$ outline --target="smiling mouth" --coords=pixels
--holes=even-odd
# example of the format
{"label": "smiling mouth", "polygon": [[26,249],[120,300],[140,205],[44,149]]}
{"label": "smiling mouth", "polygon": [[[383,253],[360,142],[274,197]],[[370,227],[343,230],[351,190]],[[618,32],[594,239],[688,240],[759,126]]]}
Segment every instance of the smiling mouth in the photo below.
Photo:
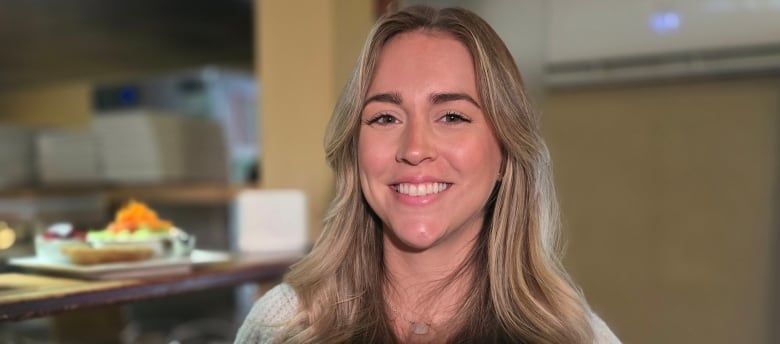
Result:
{"label": "smiling mouth", "polygon": [[416,197],[439,193],[447,189],[451,185],[450,183],[437,182],[433,183],[421,183],[419,184],[403,183],[392,185],[396,192],[406,195]]}

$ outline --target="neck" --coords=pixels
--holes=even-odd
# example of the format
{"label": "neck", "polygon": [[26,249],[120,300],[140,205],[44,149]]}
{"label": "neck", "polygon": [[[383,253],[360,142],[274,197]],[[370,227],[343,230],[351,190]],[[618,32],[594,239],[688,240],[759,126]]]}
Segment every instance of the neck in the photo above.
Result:
{"label": "neck", "polygon": [[421,251],[408,250],[395,244],[396,243],[385,235],[384,242],[384,260],[388,283],[385,293],[387,304],[396,314],[390,316],[403,318],[401,322],[396,322],[396,330],[402,333],[409,330],[407,321],[431,324],[432,330],[438,332],[446,324],[451,324],[450,320],[454,318],[470,286],[471,273],[467,269],[456,276],[452,275],[458,271],[471,253],[477,239],[478,231],[461,240],[455,240],[437,245]]}
{"label": "neck", "polygon": [[412,251],[397,247],[391,240],[385,238],[384,253],[384,259],[387,276],[392,285],[398,288],[413,287],[434,283],[450,276],[459,269],[468,257],[474,245],[474,240],[470,240],[464,244],[452,247],[440,246],[434,247],[421,251]]}

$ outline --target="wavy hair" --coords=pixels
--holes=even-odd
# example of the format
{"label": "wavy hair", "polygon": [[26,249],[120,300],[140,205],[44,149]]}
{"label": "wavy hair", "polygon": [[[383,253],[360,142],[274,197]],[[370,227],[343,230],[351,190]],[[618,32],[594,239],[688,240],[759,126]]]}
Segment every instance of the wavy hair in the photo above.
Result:
{"label": "wavy hair", "polygon": [[540,133],[539,118],[530,108],[519,72],[509,51],[499,37],[486,22],[470,11],[459,8],[436,9],[424,6],[412,6],[385,15],[379,19],[371,31],[358,60],[358,64],[337,103],[326,131],[325,146],[327,160],[336,177],[336,194],[325,217],[323,231],[308,255],[292,267],[285,280],[296,291],[299,302],[298,314],[287,324],[282,340],[291,343],[354,342],[390,343],[398,341],[393,333],[384,299],[384,286],[387,282],[383,259],[382,223],[373,213],[363,196],[358,175],[357,144],[362,107],[382,47],[397,34],[413,31],[444,33],[460,41],[473,56],[477,87],[484,111],[501,146],[504,157],[503,175],[489,202],[482,230],[470,255],[462,266],[470,271],[470,290],[461,307],[450,342],[593,343],[593,334],[587,302],[562,267],[560,256],[558,210],[552,180],[550,155]]}

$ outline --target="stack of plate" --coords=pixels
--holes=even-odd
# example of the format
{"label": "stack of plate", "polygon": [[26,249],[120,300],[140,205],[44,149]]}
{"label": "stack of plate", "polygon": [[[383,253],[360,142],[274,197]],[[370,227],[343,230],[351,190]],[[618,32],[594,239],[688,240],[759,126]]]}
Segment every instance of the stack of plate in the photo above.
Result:
{"label": "stack of plate", "polygon": [[98,151],[103,167],[104,175],[107,180],[117,182],[146,182],[202,180],[227,181],[227,157],[222,126],[210,119],[191,117],[145,110],[123,110],[98,114],[93,122],[94,132],[98,139],[99,145]]}
{"label": "stack of plate", "polygon": [[0,125],[0,188],[4,187],[31,184],[34,180],[34,131],[30,129],[21,127],[6,125]]}
{"label": "stack of plate", "polygon": [[99,166],[97,146],[95,136],[90,132],[59,130],[61,131],[45,131],[38,134],[36,138],[36,148],[39,178],[42,183],[48,184],[99,182],[102,178]]}

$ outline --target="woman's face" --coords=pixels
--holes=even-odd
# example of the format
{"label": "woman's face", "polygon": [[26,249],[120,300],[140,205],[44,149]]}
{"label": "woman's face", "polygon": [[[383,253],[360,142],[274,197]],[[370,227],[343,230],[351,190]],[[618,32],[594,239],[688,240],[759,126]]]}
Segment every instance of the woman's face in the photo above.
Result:
{"label": "woman's face", "polygon": [[485,205],[498,177],[502,159],[501,149],[482,110],[477,90],[472,57],[464,45],[446,34],[415,31],[398,35],[387,42],[380,55],[361,116],[358,149],[360,180],[364,195],[368,203],[383,222],[385,236],[402,249],[418,251],[441,245],[460,247],[479,233],[485,216]]}

